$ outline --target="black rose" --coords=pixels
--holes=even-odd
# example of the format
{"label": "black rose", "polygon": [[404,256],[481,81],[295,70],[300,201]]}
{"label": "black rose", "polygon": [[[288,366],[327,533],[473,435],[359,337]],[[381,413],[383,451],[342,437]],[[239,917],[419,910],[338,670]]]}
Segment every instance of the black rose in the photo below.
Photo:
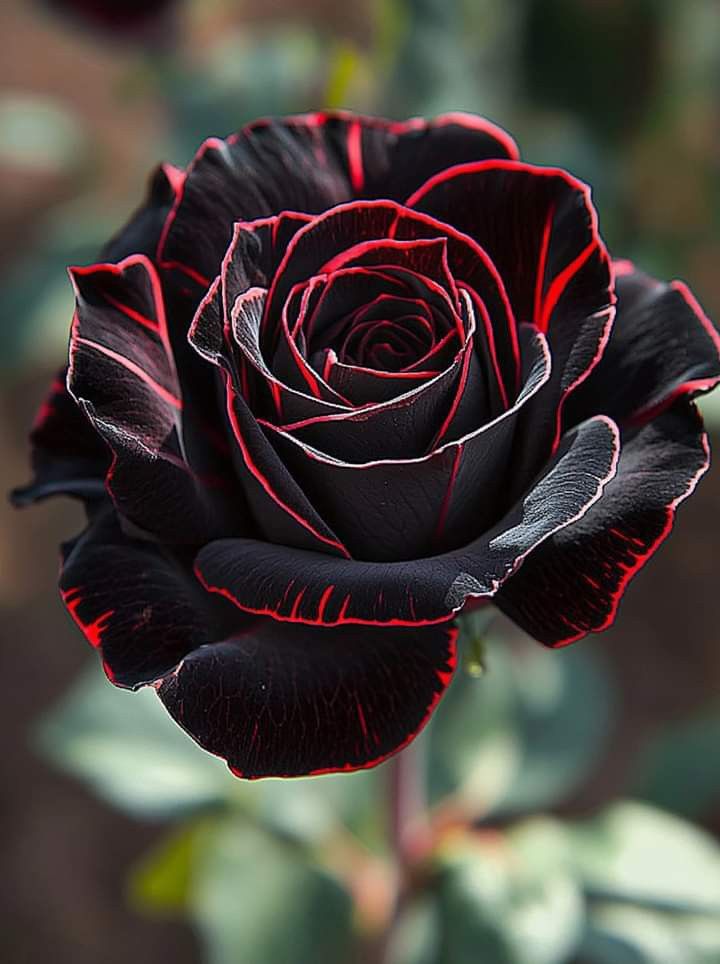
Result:
{"label": "black rose", "polygon": [[205,142],[186,172],[165,166],[155,175],[148,202],[104,251],[104,262],[71,271],[77,295],[68,373],[55,385],[34,433],[36,480],[15,498],[23,503],[61,492],[83,498],[91,521],[83,535],[65,547],[61,586],[68,608],[120,687],[153,686],[173,717],[205,748],[224,757],[239,776],[294,775],[372,766],[405,745],[420,730],[449,683],[455,663],[455,618],[465,606],[493,602],[542,643],[560,646],[611,623],[624,587],[669,532],[676,505],[688,495],[708,465],[707,442],[691,397],[720,378],[719,337],[683,284],[657,282],[625,262],[610,262],[586,186],[564,172],[521,163],[508,135],[469,114],[397,123],[345,114],[317,114],[252,124],[237,135]]}

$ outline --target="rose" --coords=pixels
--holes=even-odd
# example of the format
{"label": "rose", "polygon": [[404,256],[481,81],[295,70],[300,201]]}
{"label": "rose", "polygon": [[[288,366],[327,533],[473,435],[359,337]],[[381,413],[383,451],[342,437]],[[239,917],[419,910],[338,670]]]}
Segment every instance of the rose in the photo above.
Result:
{"label": "rose", "polygon": [[85,500],[90,524],[65,550],[61,584],[65,603],[119,686],[153,685],[172,716],[202,745],[243,776],[294,775],[372,766],[405,745],[420,730],[448,685],[455,662],[455,617],[466,606],[494,602],[541,642],[557,647],[610,624],[626,584],[669,532],[676,505],[688,495],[708,465],[707,443],[691,397],[720,378],[719,337],[683,283],[660,284],[627,263],[609,261],[587,187],[563,171],[522,164],[508,135],[479,118],[463,115],[395,123],[343,114],[317,114],[254,124],[227,140],[208,139],[185,172],[165,165],[154,177],[148,201],[106,249],[103,263],[71,270],[77,298],[67,378],[56,383],[34,431],[36,481],[15,496],[23,503],[62,491]]}

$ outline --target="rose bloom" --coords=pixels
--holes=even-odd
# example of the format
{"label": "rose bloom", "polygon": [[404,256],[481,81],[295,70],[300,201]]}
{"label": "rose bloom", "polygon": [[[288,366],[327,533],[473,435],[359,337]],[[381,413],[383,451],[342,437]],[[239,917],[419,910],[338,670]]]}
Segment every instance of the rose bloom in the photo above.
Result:
{"label": "rose bloom", "polygon": [[541,643],[558,647],[611,624],[625,586],[669,533],[676,506],[689,495],[708,465],[708,444],[691,397],[714,386],[720,376],[720,338],[684,284],[658,282],[625,261],[610,261],[587,186],[561,170],[523,164],[509,135],[481,118],[463,114],[398,123],[340,112],[256,122],[226,139],[209,138],[185,171],[166,165],[157,170],[146,202],[103,252],[101,263],[70,270],[77,297],[67,372],[56,381],[33,430],[35,481],[14,495],[20,505],[63,492],[84,500],[89,527],[64,547],[61,587],[66,606],[119,687],[152,685],[172,716],[202,747],[223,757],[239,777],[288,776],[372,767],[406,745],[424,725],[450,682],[456,662],[456,618],[463,609],[492,602]]}

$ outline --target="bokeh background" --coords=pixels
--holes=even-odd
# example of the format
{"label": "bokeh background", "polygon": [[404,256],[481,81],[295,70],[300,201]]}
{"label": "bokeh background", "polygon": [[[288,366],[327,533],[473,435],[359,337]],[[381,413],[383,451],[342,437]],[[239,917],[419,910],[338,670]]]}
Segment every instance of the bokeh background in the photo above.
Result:
{"label": "bokeh background", "polygon": [[[318,0],[185,0],[130,28],[64,15],[60,3],[5,0],[0,5],[0,478],[4,491],[27,478],[26,432],[46,386],[63,360],[72,305],[65,265],[86,262],[140,200],[148,171],[160,158],[184,165],[206,135],[224,135],[257,116],[339,106],[396,117],[464,109],[484,114],[514,133],[528,161],[565,166],[591,184],[609,248],[661,277],[685,279],[713,318],[720,317],[720,10],[715,0],[381,0],[352,4]],[[471,654],[428,741],[433,801],[454,793],[438,821],[440,845],[390,958],[398,964],[570,964],[717,964],[720,960],[720,826],[720,608],[716,586],[720,474],[715,468],[680,514],[679,530],[629,589],[615,628],[564,653],[545,654],[498,619],[481,661]],[[168,725],[147,694],[120,695],[102,681],[56,594],[57,544],[82,526],[78,507],[63,501],[17,514],[0,501],[0,738],[2,745],[0,924],[6,961],[21,964],[116,964],[173,961],[177,964],[340,964],[377,960],[387,878],[381,821],[371,806],[384,774],[242,787]],[[720,442],[720,405],[703,405],[711,435]],[[294,931],[292,943],[266,946],[269,932]],[[523,871],[519,882],[497,854],[509,852]],[[456,802],[476,830],[454,829]]]}

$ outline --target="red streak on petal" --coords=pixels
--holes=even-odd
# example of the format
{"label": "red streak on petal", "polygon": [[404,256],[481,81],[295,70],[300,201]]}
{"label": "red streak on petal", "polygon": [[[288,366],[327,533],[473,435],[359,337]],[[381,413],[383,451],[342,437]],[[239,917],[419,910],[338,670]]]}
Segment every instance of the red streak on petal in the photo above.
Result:
{"label": "red streak on petal", "polygon": [[103,297],[112,305],[124,314],[141,325],[154,333],[159,334],[161,333],[158,322],[147,317],[105,292]]}
{"label": "red streak on petal", "polygon": [[280,385],[273,379],[269,379],[268,382],[278,417],[282,419],[282,402]]}
{"label": "red streak on petal", "polygon": [[107,627],[107,622],[114,614],[115,610],[111,609],[102,614],[90,623],[83,622],[77,611],[82,602],[81,591],[77,588],[60,592],[70,615],[81,630],[90,644],[95,648],[99,648],[102,643],[102,633]]}
{"label": "red streak on petal", "polygon": [[291,620],[296,620],[300,605],[305,592],[305,588],[302,588],[298,594],[295,599],[291,610],[290,617]]}
{"label": "red streak on petal", "polygon": [[362,131],[360,121],[354,121],[349,125],[347,135],[347,146],[348,162],[351,182],[354,192],[359,193],[364,188],[364,175],[362,153]]}
{"label": "red streak on petal", "polygon": [[[677,508],[683,501],[691,495],[710,465],[710,450],[707,434],[703,432],[702,443],[705,455],[705,460],[688,483],[684,492],[672,500],[666,509],[666,519],[661,531],[654,541],[647,547],[641,539],[630,536],[615,526],[608,530],[613,536],[637,549],[639,554],[635,562],[625,565],[619,564],[624,573],[613,595],[610,611],[601,625],[595,628],[592,632],[602,632],[612,625],[616,617],[619,605],[628,584],[632,579],[645,565],[672,530]],[[587,635],[587,628],[556,643],[554,648],[562,648],[575,642]]]}
{"label": "red streak on petal", "polygon": [[243,459],[248,469],[271,499],[292,517],[299,524],[320,541],[335,548],[346,558],[351,558],[348,550],[339,542],[322,534],[279,497],[266,477],[255,463],[252,458],[242,435],[238,419],[234,409],[230,376],[225,372],[227,395],[227,412],[236,439],[240,448]]}
{"label": "red streak on petal", "polygon": [[326,607],[334,589],[334,585],[329,585],[323,592],[319,604],[317,618],[318,623],[322,623]]}
{"label": "red streak on petal", "polygon": [[443,533],[452,497],[453,490],[460,467],[464,447],[461,443],[456,449],[450,476],[446,492],[443,501],[434,534],[434,540],[439,540]]}
{"label": "red streak on petal", "polygon": [[366,743],[368,738],[368,729],[366,720],[365,715],[360,702],[357,698],[356,701],[356,707],[358,718],[363,736]]}
{"label": "red streak on petal", "polygon": [[555,209],[554,204],[549,210],[544,228],[538,262],[536,281],[533,320],[534,324],[540,319],[542,308],[542,300],[547,259],[550,238]]}
{"label": "red streak on petal", "polygon": [[574,276],[582,267],[596,249],[598,245],[597,239],[593,238],[583,251],[555,277],[544,300],[541,314],[537,320],[539,330],[545,333],[548,329],[550,317],[560,298]]}
{"label": "red streak on petal", "polygon": [[175,269],[181,272],[203,287],[207,287],[212,283],[210,279],[191,267],[179,261],[162,259],[158,261],[159,266],[164,269],[169,270]]}
{"label": "red streak on petal", "polygon": [[75,340],[77,344],[84,345],[112,359],[135,375],[141,380],[166,402],[179,410],[183,408],[182,401],[158,383],[146,372],[135,363],[109,348],[91,340],[78,336]]}

